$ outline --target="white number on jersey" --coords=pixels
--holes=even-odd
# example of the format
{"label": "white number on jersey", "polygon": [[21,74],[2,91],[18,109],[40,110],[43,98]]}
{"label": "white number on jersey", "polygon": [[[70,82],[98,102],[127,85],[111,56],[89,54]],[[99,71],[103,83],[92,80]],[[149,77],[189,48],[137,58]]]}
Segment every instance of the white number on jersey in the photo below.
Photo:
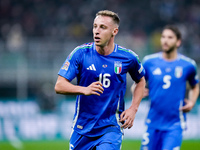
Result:
{"label": "white number on jersey", "polygon": [[70,148],[68,149],[73,150],[74,148],[74,147],[71,143],[70,146]]}
{"label": "white number on jersey", "polygon": [[103,85],[103,87],[108,88],[109,87],[111,82],[109,78],[107,77],[111,77],[111,75],[107,73],[103,74],[101,73],[99,76],[99,80]]}
{"label": "white number on jersey", "polygon": [[163,78],[163,82],[166,83],[162,86],[164,90],[165,89],[167,89],[171,86],[171,82],[170,79],[171,81],[171,76],[169,75],[165,75]]}
{"label": "white number on jersey", "polygon": [[142,145],[147,145],[149,142],[149,136],[148,138],[149,134],[148,132],[147,132],[143,134],[143,138]]}

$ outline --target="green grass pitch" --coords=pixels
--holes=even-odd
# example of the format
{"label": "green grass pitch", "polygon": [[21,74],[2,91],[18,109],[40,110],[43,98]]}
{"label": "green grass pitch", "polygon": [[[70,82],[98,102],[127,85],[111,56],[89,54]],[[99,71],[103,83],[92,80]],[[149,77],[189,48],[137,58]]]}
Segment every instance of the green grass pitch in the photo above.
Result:
{"label": "green grass pitch", "polygon": [[[10,142],[6,141],[0,142],[0,150],[69,150],[68,141],[58,140],[56,141],[29,141],[23,142],[23,147],[18,149],[13,146],[12,145]],[[181,150],[199,150],[200,148],[200,140],[184,140],[182,144]],[[124,140],[122,144],[122,150],[139,150],[141,141],[137,140]]]}

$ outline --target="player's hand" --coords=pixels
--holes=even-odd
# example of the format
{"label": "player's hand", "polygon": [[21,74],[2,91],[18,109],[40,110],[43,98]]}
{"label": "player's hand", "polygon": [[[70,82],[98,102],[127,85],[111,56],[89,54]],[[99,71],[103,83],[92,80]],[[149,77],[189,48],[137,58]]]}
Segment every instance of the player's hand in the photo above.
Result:
{"label": "player's hand", "polygon": [[183,112],[187,112],[191,111],[194,106],[194,103],[191,101],[187,99],[184,100],[185,104],[185,105],[179,109],[182,110]]}
{"label": "player's hand", "polygon": [[104,90],[102,86],[102,83],[98,81],[91,83],[89,86],[84,88],[85,89],[84,94],[85,95],[96,95],[100,96],[100,94],[102,94]]}
{"label": "player's hand", "polygon": [[120,120],[118,121],[123,122],[124,122],[122,126],[121,127],[125,129],[127,128],[130,129],[133,125],[133,124],[135,117],[135,111],[132,109],[130,108],[122,112],[120,116]]}

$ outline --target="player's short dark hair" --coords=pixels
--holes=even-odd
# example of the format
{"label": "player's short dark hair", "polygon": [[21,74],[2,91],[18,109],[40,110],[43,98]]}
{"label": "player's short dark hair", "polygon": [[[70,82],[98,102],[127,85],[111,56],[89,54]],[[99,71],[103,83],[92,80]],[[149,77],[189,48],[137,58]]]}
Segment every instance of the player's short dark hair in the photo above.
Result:
{"label": "player's short dark hair", "polygon": [[166,25],[163,29],[163,30],[168,29],[172,31],[173,31],[179,41],[180,39],[181,41],[182,37],[181,33],[177,26],[173,25]]}
{"label": "player's short dark hair", "polygon": [[97,11],[96,16],[102,15],[100,16],[108,16],[112,18],[115,23],[119,26],[120,23],[120,19],[117,13],[114,12],[109,10],[102,10],[98,12]]}

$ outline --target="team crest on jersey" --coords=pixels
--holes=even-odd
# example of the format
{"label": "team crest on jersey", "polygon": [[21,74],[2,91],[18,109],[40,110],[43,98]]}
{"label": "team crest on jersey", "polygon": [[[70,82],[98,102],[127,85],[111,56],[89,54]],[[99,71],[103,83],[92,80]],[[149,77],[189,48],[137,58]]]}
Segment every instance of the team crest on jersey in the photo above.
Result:
{"label": "team crest on jersey", "polygon": [[179,66],[175,68],[175,74],[176,78],[180,78],[182,76],[183,72],[183,68]]}
{"label": "team crest on jersey", "polygon": [[62,68],[63,69],[67,71],[70,64],[70,62],[68,61],[66,61]]}
{"label": "team crest on jersey", "polygon": [[116,74],[120,74],[122,70],[122,62],[118,61],[115,61],[114,64],[114,71]]}

